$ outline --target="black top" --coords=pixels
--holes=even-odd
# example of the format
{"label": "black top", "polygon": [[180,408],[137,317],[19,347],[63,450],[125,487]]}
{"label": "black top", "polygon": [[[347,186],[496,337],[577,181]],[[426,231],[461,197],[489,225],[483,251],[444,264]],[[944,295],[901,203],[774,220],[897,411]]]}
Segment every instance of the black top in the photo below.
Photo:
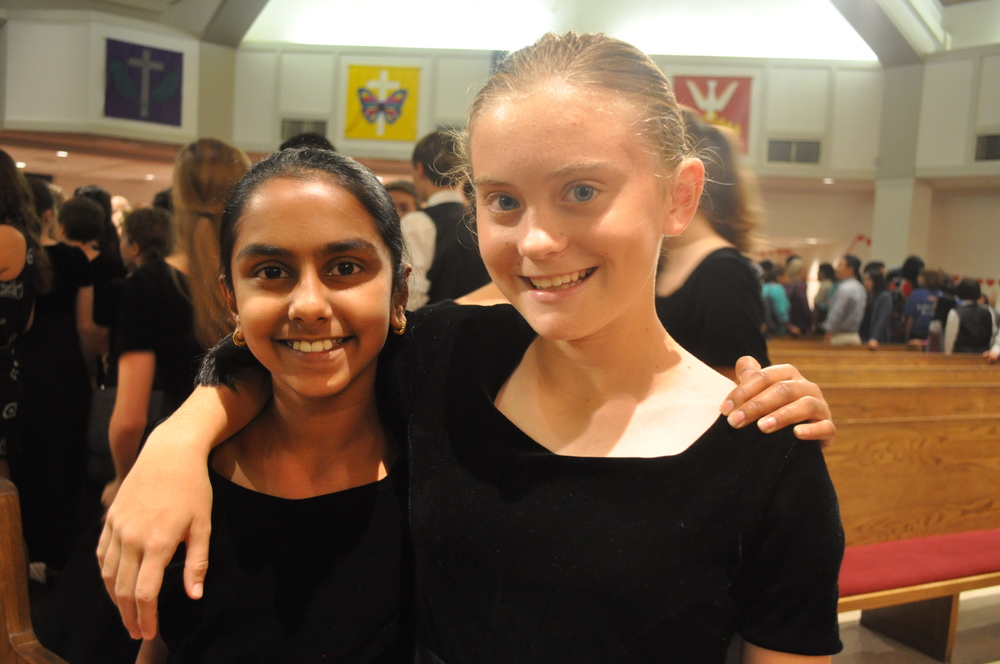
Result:
{"label": "black top", "polygon": [[433,309],[414,317],[405,354],[410,375],[398,374],[402,404],[410,406],[410,520],[418,584],[417,615],[422,649],[447,664],[505,662],[722,662],[733,630],[760,647],[808,655],[832,654],[840,649],[837,624],[837,576],[844,542],[835,495],[818,445],[796,441],[790,430],[767,436],[754,427],[733,431],[722,418],[683,454],[658,458],[581,458],[555,455],[529,438],[493,407],[497,392],[519,362],[535,334],[511,307]]}
{"label": "black top", "polygon": [[[379,387],[392,394],[396,412],[408,420],[410,482],[409,514],[417,587],[415,606],[421,662],[456,664],[587,662],[722,662],[734,630],[760,647],[806,655],[824,655],[838,652],[837,577],[844,544],[835,494],[817,443],[797,441],[789,429],[765,436],[755,426],[733,431],[722,417],[683,454],[657,458],[580,458],[555,455],[529,438],[493,407],[495,397],[536,335],[511,306],[433,307],[409,314],[410,326],[402,338],[391,334],[379,361]],[[206,382],[224,381],[253,355],[243,352],[213,353]]]}
{"label": "black top", "polygon": [[81,366],[83,362],[76,325],[76,313],[77,297],[80,289],[92,285],[92,278],[87,257],[80,249],[63,243],[43,247],[50,259],[53,272],[53,283],[51,292],[36,296],[34,321],[30,333],[25,337],[38,346],[38,352],[43,355],[54,355],[56,345],[68,356],[78,360]]}
{"label": "black top", "polygon": [[176,406],[192,392],[196,372],[203,350],[195,337],[193,309],[189,299],[187,282],[184,276],[161,259],[144,262],[126,281],[122,290],[121,308],[113,352],[115,361],[112,367],[113,375],[108,379],[111,385],[117,385],[117,358],[128,351],[153,351],[157,357],[154,389],[163,391]]}
{"label": "black top", "polygon": [[90,263],[90,267],[94,289],[93,319],[96,324],[105,327],[110,327],[116,323],[118,319],[122,284],[127,273],[121,261],[104,254],[99,254]]}
{"label": "black top", "polygon": [[268,663],[383,663],[412,661],[412,637],[402,589],[411,585],[408,559],[400,553],[406,548],[404,518],[405,468],[395,466],[387,479],[340,492],[299,500],[276,498],[241,487],[211,471],[214,496],[209,567],[202,600],[189,600],[182,589],[183,551],[179,551],[166,572],[159,603],[161,633],[169,648],[169,662],[225,664]]}
{"label": "black top", "polygon": [[434,257],[427,274],[430,284],[427,304],[461,297],[488,283],[490,279],[481,257],[475,237],[467,223],[465,206],[457,202],[445,202],[422,210],[433,220],[437,230]]}
{"label": "black top", "polygon": [[20,368],[16,358],[14,345],[17,338],[25,329],[31,317],[35,300],[34,283],[36,269],[34,263],[34,250],[29,248],[26,253],[24,265],[18,275],[12,279],[0,282],[0,459],[5,457],[20,445],[20,434],[16,422],[19,404],[22,398],[22,390],[18,379]]}
{"label": "black top", "polygon": [[959,327],[954,345],[953,351],[963,353],[981,353],[989,350],[992,341],[993,323],[992,315],[986,307],[976,302],[965,302],[956,307],[956,311],[959,318]]}
{"label": "black top", "polygon": [[[12,346],[17,337],[24,331],[31,317],[35,300],[34,280],[36,272],[34,250],[28,247],[25,257],[25,262],[20,272],[12,279],[0,282],[0,357],[6,355],[12,357]],[[9,378],[5,373],[0,375],[0,381]],[[0,408],[5,404],[0,403]]]}
{"label": "black top", "polygon": [[770,366],[766,343],[760,327],[765,318],[760,283],[748,260],[734,248],[721,248],[709,254],[695,269],[680,288],[669,296],[656,299],[656,310],[661,322],[673,339],[707,365],[714,367],[733,367],[741,356],[750,355],[764,366]]}

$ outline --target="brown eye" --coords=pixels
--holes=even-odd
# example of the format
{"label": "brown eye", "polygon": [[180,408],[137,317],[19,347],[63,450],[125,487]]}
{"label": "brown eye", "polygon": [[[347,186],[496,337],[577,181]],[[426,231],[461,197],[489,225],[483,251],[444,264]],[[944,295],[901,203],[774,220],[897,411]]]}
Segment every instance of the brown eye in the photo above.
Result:
{"label": "brown eye", "polygon": [[349,261],[342,261],[337,263],[333,266],[332,273],[337,276],[350,276],[357,273],[360,269],[360,266],[356,263]]}
{"label": "brown eye", "polygon": [[278,266],[265,266],[258,271],[258,276],[268,280],[277,279],[287,276],[287,272]]}

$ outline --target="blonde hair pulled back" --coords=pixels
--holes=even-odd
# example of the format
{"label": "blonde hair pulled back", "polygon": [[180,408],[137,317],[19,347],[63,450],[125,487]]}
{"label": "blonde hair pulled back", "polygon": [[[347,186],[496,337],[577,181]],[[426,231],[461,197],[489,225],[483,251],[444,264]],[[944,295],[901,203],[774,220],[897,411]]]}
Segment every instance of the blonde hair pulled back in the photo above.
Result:
{"label": "blonde hair pulled back", "polygon": [[228,310],[218,285],[220,272],[219,228],[226,198],[230,190],[249,169],[251,162],[243,151],[219,139],[205,138],[188,145],[181,149],[176,158],[173,179],[173,193],[178,248],[188,259],[188,277],[195,316],[196,335],[204,347],[212,347],[221,337],[233,332]]}

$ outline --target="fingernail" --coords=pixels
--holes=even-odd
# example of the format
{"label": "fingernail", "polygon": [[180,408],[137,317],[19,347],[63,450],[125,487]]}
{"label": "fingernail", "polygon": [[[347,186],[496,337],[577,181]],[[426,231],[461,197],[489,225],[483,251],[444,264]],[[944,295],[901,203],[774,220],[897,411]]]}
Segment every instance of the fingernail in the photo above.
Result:
{"label": "fingernail", "polygon": [[745,413],[741,410],[739,410],[734,412],[728,417],[728,421],[731,427],[738,428],[744,423],[746,417]]}
{"label": "fingernail", "polygon": [[735,405],[733,401],[728,398],[722,405],[721,409],[721,413],[728,416],[730,412],[731,412]]}
{"label": "fingernail", "polygon": [[773,430],[776,424],[776,419],[773,417],[768,417],[760,421],[759,426],[760,430],[767,433]]}
{"label": "fingernail", "polygon": [[203,584],[197,583],[192,586],[192,592],[197,600],[202,597],[203,589]]}

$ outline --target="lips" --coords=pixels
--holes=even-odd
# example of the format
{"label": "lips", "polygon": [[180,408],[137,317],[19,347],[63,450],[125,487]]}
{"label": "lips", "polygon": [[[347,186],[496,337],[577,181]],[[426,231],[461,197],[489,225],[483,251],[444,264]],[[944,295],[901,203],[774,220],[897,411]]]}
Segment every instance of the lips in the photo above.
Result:
{"label": "lips", "polygon": [[541,290],[559,290],[568,288],[578,284],[590,276],[596,268],[592,268],[552,277],[527,277],[533,288]]}
{"label": "lips", "polygon": [[297,351],[304,353],[314,353],[328,351],[343,344],[346,338],[328,338],[319,340],[282,340],[282,343]]}

